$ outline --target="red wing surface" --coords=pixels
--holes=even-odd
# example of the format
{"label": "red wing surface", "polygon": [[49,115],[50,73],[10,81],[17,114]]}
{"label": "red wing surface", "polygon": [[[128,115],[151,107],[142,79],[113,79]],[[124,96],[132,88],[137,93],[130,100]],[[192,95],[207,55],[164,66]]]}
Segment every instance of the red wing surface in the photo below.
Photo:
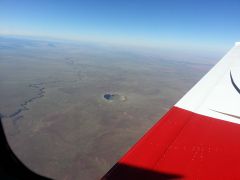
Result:
{"label": "red wing surface", "polygon": [[127,152],[103,178],[104,179],[124,180],[131,179],[240,179],[240,84],[240,43],[236,44],[197,84],[160,120]]}

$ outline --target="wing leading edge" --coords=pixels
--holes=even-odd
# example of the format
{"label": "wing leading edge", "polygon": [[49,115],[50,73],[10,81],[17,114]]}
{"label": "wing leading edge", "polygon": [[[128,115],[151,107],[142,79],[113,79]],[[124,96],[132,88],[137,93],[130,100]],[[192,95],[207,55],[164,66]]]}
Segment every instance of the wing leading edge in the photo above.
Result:
{"label": "wing leading edge", "polygon": [[124,155],[102,179],[107,180],[112,179],[116,180],[121,179],[240,179],[240,140],[240,94],[237,89],[240,87],[240,43],[236,43],[234,47],[174,106]]}

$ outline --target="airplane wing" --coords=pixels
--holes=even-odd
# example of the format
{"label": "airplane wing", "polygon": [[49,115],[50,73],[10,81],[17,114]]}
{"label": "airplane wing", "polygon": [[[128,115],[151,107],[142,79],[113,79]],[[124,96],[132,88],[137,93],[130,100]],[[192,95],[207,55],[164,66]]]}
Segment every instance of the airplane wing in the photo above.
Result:
{"label": "airplane wing", "polygon": [[144,179],[148,180],[153,179],[240,179],[240,43],[236,43],[232,49],[176,104],[124,155],[102,179],[105,180],[127,180]]}

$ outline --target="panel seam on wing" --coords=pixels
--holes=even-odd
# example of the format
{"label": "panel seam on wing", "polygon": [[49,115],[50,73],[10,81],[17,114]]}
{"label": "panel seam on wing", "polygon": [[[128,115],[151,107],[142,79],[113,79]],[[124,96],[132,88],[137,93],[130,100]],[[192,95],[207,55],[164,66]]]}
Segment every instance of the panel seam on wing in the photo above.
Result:
{"label": "panel seam on wing", "polygon": [[154,168],[156,171],[156,167],[159,166],[159,165],[167,153],[169,149],[177,140],[180,135],[184,130],[189,123],[190,123],[193,116],[194,116],[193,112],[188,118],[188,119],[183,126],[179,131],[178,135],[174,138],[174,140],[170,142],[166,149],[162,154],[159,160],[155,163]]}

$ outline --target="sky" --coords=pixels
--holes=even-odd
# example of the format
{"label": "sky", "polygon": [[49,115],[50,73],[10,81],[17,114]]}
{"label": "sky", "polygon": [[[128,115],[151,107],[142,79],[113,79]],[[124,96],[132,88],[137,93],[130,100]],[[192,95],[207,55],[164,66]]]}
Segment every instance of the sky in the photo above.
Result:
{"label": "sky", "polygon": [[166,47],[179,49],[183,48],[192,49],[199,49],[224,51],[233,46],[234,41],[240,41],[240,0],[234,0],[157,0],[58,0],[0,0],[0,35],[13,35],[36,36],[84,41],[92,41],[127,45],[153,47]]}

